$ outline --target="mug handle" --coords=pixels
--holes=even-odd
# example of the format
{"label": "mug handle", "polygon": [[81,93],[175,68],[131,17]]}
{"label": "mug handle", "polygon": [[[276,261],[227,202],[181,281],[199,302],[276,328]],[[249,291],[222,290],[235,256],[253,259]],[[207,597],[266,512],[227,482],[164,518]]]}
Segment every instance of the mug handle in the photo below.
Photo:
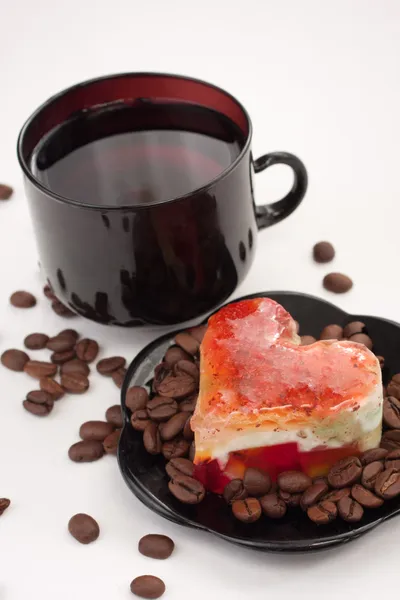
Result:
{"label": "mug handle", "polygon": [[267,205],[255,206],[256,220],[259,231],[260,230],[275,224],[289,216],[300,204],[306,192],[308,183],[308,176],[304,165],[301,160],[292,154],[284,152],[273,152],[264,155],[254,161],[254,169],[256,174],[273,165],[280,164],[284,164],[289,166],[293,169],[294,175],[294,182],[292,188],[289,192],[283,199]]}

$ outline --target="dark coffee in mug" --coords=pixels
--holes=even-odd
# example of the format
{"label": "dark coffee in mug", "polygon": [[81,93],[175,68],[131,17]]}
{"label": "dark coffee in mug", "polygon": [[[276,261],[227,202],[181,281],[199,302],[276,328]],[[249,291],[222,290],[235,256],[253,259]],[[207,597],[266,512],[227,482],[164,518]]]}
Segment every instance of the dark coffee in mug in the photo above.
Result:
{"label": "dark coffee in mug", "polygon": [[67,198],[95,205],[113,206],[146,204],[169,200],[186,195],[204,186],[217,177],[235,161],[245,144],[245,137],[237,125],[226,116],[208,108],[186,103],[159,102],[148,99],[139,99],[130,105],[111,105],[80,112],[52,130],[39,143],[31,157],[31,172],[49,189]]}

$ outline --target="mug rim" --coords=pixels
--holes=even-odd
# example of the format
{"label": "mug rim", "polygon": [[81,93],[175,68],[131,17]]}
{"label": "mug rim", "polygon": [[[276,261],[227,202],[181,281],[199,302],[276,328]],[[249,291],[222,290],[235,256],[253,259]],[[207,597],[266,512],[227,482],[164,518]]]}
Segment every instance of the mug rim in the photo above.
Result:
{"label": "mug rim", "polygon": [[[252,138],[252,123],[249,115],[241,102],[224,89],[204,80],[184,75],[158,72],[143,72],[137,71],[111,74],[86,80],[65,88],[47,99],[30,115],[23,125],[19,133],[17,143],[17,157],[23,173],[35,187],[53,199],[60,202],[89,210],[102,211],[122,211],[143,210],[153,207],[168,204],[193,197],[201,193],[205,193],[212,187],[230,174],[241,161],[249,149]],[[33,173],[23,155],[23,148],[26,132],[40,114],[54,102],[73,90],[103,81],[131,77],[147,77],[165,77],[173,79],[181,79],[205,85],[222,93],[236,103],[244,115],[247,122],[248,131],[245,143],[239,154],[232,163],[217,176],[202,186],[186,194],[164,200],[156,201],[144,204],[132,205],[118,205],[92,204],[72,199],[57,193],[44,185]]]}

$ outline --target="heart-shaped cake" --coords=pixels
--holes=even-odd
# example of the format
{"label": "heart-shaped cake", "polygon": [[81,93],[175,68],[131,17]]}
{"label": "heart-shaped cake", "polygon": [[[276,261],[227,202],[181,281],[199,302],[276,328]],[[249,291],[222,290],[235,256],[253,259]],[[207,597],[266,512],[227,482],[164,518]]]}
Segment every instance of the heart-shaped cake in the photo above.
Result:
{"label": "heart-shaped cake", "polygon": [[383,395],[380,365],[375,355],[363,345],[347,341],[322,341],[306,346],[301,346],[295,322],[286,310],[271,299],[261,298],[228,305],[210,318],[207,330],[201,346],[200,389],[197,405],[191,424],[195,437],[197,475],[209,489],[220,493],[229,479],[242,476],[246,467],[254,466],[268,470],[272,477],[286,469],[301,469],[313,477],[324,474],[334,462],[345,456],[361,452],[380,445]]}

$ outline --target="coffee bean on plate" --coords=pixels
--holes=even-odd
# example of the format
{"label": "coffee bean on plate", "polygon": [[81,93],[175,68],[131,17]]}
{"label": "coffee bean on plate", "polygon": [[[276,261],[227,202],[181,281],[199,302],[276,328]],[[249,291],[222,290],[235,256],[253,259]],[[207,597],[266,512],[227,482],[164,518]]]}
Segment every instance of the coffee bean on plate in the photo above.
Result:
{"label": "coffee bean on plate", "polygon": [[12,294],[10,298],[10,302],[14,307],[21,308],[30,308],[36,305],[36,299],[34,295],[29,292],[23,291],[17,291]]}
{"label": "coffee bean on plate", "polygon": [[396,373],[392,378],[387,387],[387,395],[389,396],[393,396],[400,399],[400,373]]}
{"label": "coffee bean on plate", "polygon": [[361,480],[361,484],[366,488],[370,490],[374,489],[377,476],[384,470],[384,464],[380,461],[374,461],[365,466],[362,473]]}
{"label": "coffee bean on plate", "polygon": [[69,448],[68,455],[71,460],[75,462],[91,462],[97,460],[103,456],[104,452],[103,444],[99,441],[93,440],[84,440],[86,441],[81,441],[74,444]]}
{"label": "coffee bean on plate", "polygon": [[171,493],[180,501],[187,504],[198,504],[204,499],[205,493],[205,489],[202,483],[191,477],[180,474],[174,477],[169,483],[168,486]]}
{"label": "coffee bean on plate", "polygon": [[149,534],[144,536],[139,540],[138,549],[141,554],[147,557],[155,559],[166,559],[170,557],[174,549],[174,543],[172,539],[167,536],[158,534]]}
{"label": "coffee bean on plate", "polygon": [[376,355],[376,357],[379,362],[381,369],[384,369],[385,364],[385,360],[384,356]]}
{"label": "coffee bean on plate", "polygon": [[364,507],[372,509],[375,508],[379,508],[383,504],[383,500],[372,492],[359,484],[354,484],[351,489],[351,495],[353,498],[355,500]]}
{"label": "coffee bean on plate", "polygon": [[376,480],[375,486],[375,490],[376,494],[385,500],[392,499],[400,494],[400,472],[395,469],[389,468],[381,472],[378,476]]}
{"label": "coffee bean on plate", "polygon": [[68,350],[60,352],[53,352],[51,356],[51,361],[55,364],[63,364],[72,360],[75,358],[75,349],[70,349],[72,350]]}
{"label": "coffee bean on plate", "polygon": [[365,345],[370,351],[373,347],[373,343],[371,338],[367,335],[363,333],[359,333],[353,335],[348,338],[349,341],[354,342]]}
{"label": "coffee bean on plate", "polygon": [[22,372],[25,366],[29,360],[29,356],[24,352],[20,350],[16,349],[10,349],[3,352],[1,356],[1,362],[3,366],[11,370],[18,372]]}
{"label": "coffee bean on plate", "polygon": [[182,438],[178,437],[170,441],[165,442],[162,446],[162,453],[166,460],[170,460],[176,458],[186,457],[189,451],[190,447],[190,443],[186,440]]}
{"label": "coffee bean on plate", "polygon": [[0,498],[0,516],[4,513],[6,509],[10,506],[11,502],[8,498]]}
{"label": "coffee bean on plate", "polygon": [[288,507],[293,508],[300,506],[300,503],[302,494],[300,493],[292,493],[284,491],[285,490],[280,489],[278,492],[278,496],[285,502]]}
{"label": "coffee bean on plate", "polygon": [[175,336],[175,344],[179,346],[190,355],[195,355],[198,353],[200,345],[199,341],[197,339],[187,332],[181,332]]}
{"label": "coffee bean on plate", "polygon": [[71,350],[74,348],[76,341],[74,337],[70,335],[64,334],[59,334],[51,338],[47,341],[46,345],[47,349],[57,353]]}
{"label": "coffee bean on plate", "polygon": [[121,406],[119,405],[113,405],[108,408],[105,414],[105,417],[107,421],[116,427],[121,428],[123,425],[123,419],[122,415]]}
{"label": "coffee bean on plate", "polygon": [[136,410],[132,413],[130,421],[133,428],[137,431],[144,431],[147,425],[150,421],[147,410],[145,409]]}
{"label": "coffee bean on plate", "polygon": [[193,413],[196,407],[198,397],[196,393],[195,395],[181,401],[178,407],[180,412],[188,412]]}
{"label": "coffee bean on plate", "polygon": [[191,422],[192,414],[188,412],[188,417],[184,426],[183,431],[183,435],[184,439],[190,442],[194,439],[194,433],[191,427]]}
{"label": "coffee bean on plate", "polygon": [[118,446],[121,433],[121,429],[116,429],[104,439],[103,443],[103,447],[106,453],[116,455],[117,453]]}
{"label": "coffee bean on plate", "polygon": [[97,371],[102,375],[107,376],[111,376],[113,372],[124,367],[126,363],[126,359],[120,356],[112,356],[114,357],[105,358],[99,361],[96,366]]}
{"label": "coffee bean on plate", "polygon": [[314,478],[313,479],[313,484],[319,483],[323,483],[327,485],[328,485],[328,482],[327,477],[323,476],[318,476]]}
{"label": "coffee bean on plate", "polygon": [[360,460],[357,457],[351,456],[340,460],[332,466],[328,474],[328,483],[334,488],[338,488],[347,487],[359,480],[362,472],[362,468]]}
{"label": "coffee bean on plate", "polygon": [[86,440],[95,440],[102,441],[109,435],[114,431],[114,427],[110,422],[95,420],[85,422],[81,426],[79,432],[81,439]]}
{"label": "coffee bean on plate", "polygon": [[148,393],[146,389],[142,387],[138,386],[131,386],[127,391],[125,401],[126,406],[133,412],[145,408],[149,399]]}
{"label": "coffee bean on plate", "polygon": [[138,577],[137,577],[131,582],[130,587],[132,593],[137,596],[142,598],[149,599],[156,599],[160,597],[164,594],[166,588],[164,582],[160,578],[150,575],[143,575]]}
{"label": "coffee bean on plate", "polygon": [[26,398],[23,403],[24,408],[29,412],[37,416],[46,416],[52,411],[54,403],[52,396],[48,392],[41,390],[35,390],[28,393]]}
{"label": "coffee bean on plate", "polygon": [[388,453],[388,451],[382,448],[375,448],[366,451],[362,454],[360,458],[363,465],[366,465],[372,462],[373,462],[385,459]]}
{"label": "coffee bean on plate", "polygon": [[194,466],[193,462],[185,458],[173,458],[167,463],[165,468],[168,475],[172,479],[178,474],[182,474],[187,476],[192,477],[194,472]]}
{"label": "coffee bean on plate", "polygon": [[396,429],[400,429],[400,400],[393,396],[389,396],[384,399],[383,404],[383,421],[386,426],[390,428]]}
{"label": "coffee bean on plate", "polygon": [[322,241],[314,245],[313,250],[313,256],[314,260],[318,263],[325,263],[329,262],[333,259],[335,255],[335,251],[333,246],[330,242]]}
{"label": "coffee bean on plate", "polygon": [[30,360],[24,365],[24,371],[29,375],[34,378],[40,379],[44,377],[53,377],[57,372],[57,365],[49,362]]}
{"label": "coffee bean on plate", "polygon": [[241,479],[232,479],[225,487],[223,493],[223,497],[225,501],[229,504],[231,504],[238,500],[242,500],[247,498],[248,494],[245,488]]}
{"label": "coffee bean on plate", "polygon": [[292,494],[295,493],[300,493],[304,492],[307,488],[311,486],[312,482],[311,478],[306,474],[300,471],[286,471],[279,474],[277,480],[278,485],[281,490]]}
{"label": "coffee bean on plate", "polygon": [[193,337],[201,344],[201,342],[202,342],[207,329],[207,325],[198,325],[200,326],[193,327],[188,329],[188,333]]}
{"label": "coffee bean on plate", "polygon": [[193,441],[190,446],[189,450],[188,457],[190,461],[194,461],[195,456],[196,452],[195,442]]}
{"label": "coffee bean on plate", "polygon": [[160,453],[162,448],[162,443],[160,435],[159,430],[158,424],[150,421],[147,425],[144,431],[143,436],[143,444],[146,450],[149,454],[156,455]]}
{"label": "coffee bean on plate", "polygon": [[313,336],[305,335],[301,336],[300,335],[301,342],[301,346],[311,345],[317,341]]}
{"label": "coffee bean on plate", "polygon": [[88,544],[93,542],[99,537],[100,531],[98,523],[89,515],[82,513],[73,516],[69,521],[68,525],[68,529],[71,535],[79,542],[83,544]]}
{"label": "coffee bean on plate", "polygon": [[51,306],[54,312],[59,316],[67,318],[75,317],[77,315],[57,299],[56,299],[52,302]]}
{"label": "coffee bean on plate", "polygon": [[10,199],[13,193],[13,188],[5,184],[0,184],[0,201],[4,201]]}
{"label": "coffee bean on plate", "polygon": [[178,376],[182,373],[185,373],[191,377],[198,382],[200,377],[199,368],[195,363],[189,360],[179,360],[173,367],[173,371],[176,376]]}
{"label": "coffee bean on plate", "polygon": [[97,356],[99,351],[99,347],[98,343],[94,340],[89,338],[85,338],[81,340],[76,344],[76,354],[79,359],[85,362],[90,363],[95,360]]}
{"label": "coffee bean on plate", "polygon": [[111,374],[111,377],[116,386],[120,389],[121,389],[128,369],[122,368],[115,371]]}
{"label": "coffee bean on plate", "polygon": [[400,448],[400,430],[390,430],[385,432],[382,437],[380,446],[390,452]]}
{"label": "coffee bean on plate", "polygon": [[352,523],[358,522],[363,518],[364,510],[360,504],[355,500],[349,496],[345,496],[339,500],[337,506],[340,517],[347,522]]}
{"label": "coffee bean on plate", "polygon": [[246,498],[242,500],[236,500],[232,505],[232,511],[235,518],[245,523],[252,523],[256,521],[261,517],[262,511],[260,503],[257,498]]}
{"label": "coffee bean on plate", "polygon": [[61,369],[61,374],[63,375],[75,373],[78,373],[85,376],[88,376],[90,372],[90,369],[87,363],[75,358],[74,359],[62,364]]}
{"label": "coffee bean on plate", "polygon": [[349,338],[353,335],[361,333],[364,333],[365,325],[363,322],[358,321],[354,321],[349,323],[344,327],[343,332],[343,337],[345,338]]}
{"label": "coffee bean on plate", "polygon": [[320,340],[341,340],[343,336],[343,329],[340,325],[334,324],[325,327],[321,332],[320,336]]}
{"label": "coffee bean on plate", "polygon": [[183,360],[188,360],[192,357],[183,350],[183,349],[178,346],[171,346],[167,351],[164,358],[164,362],[171,367],[175,365],[178,361]]}
{"label": "coffee bean on plate", "polygon": [[245,472],[243,480],[243,484],[246,490],[248,495],[257,497],[266,495],[269,491],[271,487],[271,479],[268,473],[256,468],[247,468]]}
{"label": "coffee bean on plate", "polygon": [[300,502],[301,507],[305,510],[314,504],[318,503],[326,494],[329,490],[329,486],[324,481],[320,482],[314,483],[303,492]]}
{"label": "coffee bean on plate", "polygon": [[89,386],[89,381],[87,377],[77,372],[73,372],[71,373],[63,373],[61,376],[61,385],[67,392],[75,394],[80,394],[84,393],[88,390]]}
{"label": "coffee bean on plate", "polygon": [[323,280],[323,286],[325,289],[334,293],[344,293],[348,291],[353,287],[353,283],[351,279],[347,276],[341,273],[334,272],[326,275]]}
{"label": "coffee bean on plate", "polygon": [[261,507],[265,515],[273,519],[277,519],[281,518],[285,515],[287,510],[287,506],[285,502],[274,492],[275,493],[270,493],[264,496],[259,499]]}
{"label": "coffee bean on plate", "polygon": [[146,408],[151,419],[157,421],[166,421],[176,414],[178,411],[178,407],[177,403],[173,398],[169,398],[161,396],[155,396],[152,400],[148,401]]}
{"label": "coffee bean on plate", "polygon": [[336,503],[340,501],[343,497],[347,497],[350,496],[351,489],[349,487],[345,487],[347,488],[336,489],[329,492],[323,497],[323,500],[325,500]]}
{"label": "coffee bean on plate", "polygon": [[334,520],[337,515],[337,509],[336,505],[332,501],[323,500],[320,502],[312,506],[307,509],[307,514],[310,519],[311,520],[318,525],[327,524]]}
{"label": "coffee bean on plate", "polygon": [[171,440],[180,433],[183,429],[186,423],[187,419],[187,412],[179,412],[173,416],[167,421],[164,423],[160,429],[161,438],[165,441]]}
{"label": "coffee bean on plate", "polygon": [[25,347],[31,350],[37,350],[45,348],[48,341],[50,337],[45,334],[41,333],[32,333],[25,337],[24,342]]}
{"label": "coffee bean on plate", "polygon": [[396,449],[398,450],[394,450],[387,454],[387,456],[385,460],[385,467],[386,469],[391,468],[400,471],[400,449]]}
{"label": "coffee bean on plate", "polygon": [[[163,364],[156,367],[153,383],[154,391],[159,395],[173,398],[177,400],[188,396],[194,393],[197,388],[197,380],[187,373],[180,370],[174,371]],[[175,370],[177,365],[176,364],[174,368]]]}

